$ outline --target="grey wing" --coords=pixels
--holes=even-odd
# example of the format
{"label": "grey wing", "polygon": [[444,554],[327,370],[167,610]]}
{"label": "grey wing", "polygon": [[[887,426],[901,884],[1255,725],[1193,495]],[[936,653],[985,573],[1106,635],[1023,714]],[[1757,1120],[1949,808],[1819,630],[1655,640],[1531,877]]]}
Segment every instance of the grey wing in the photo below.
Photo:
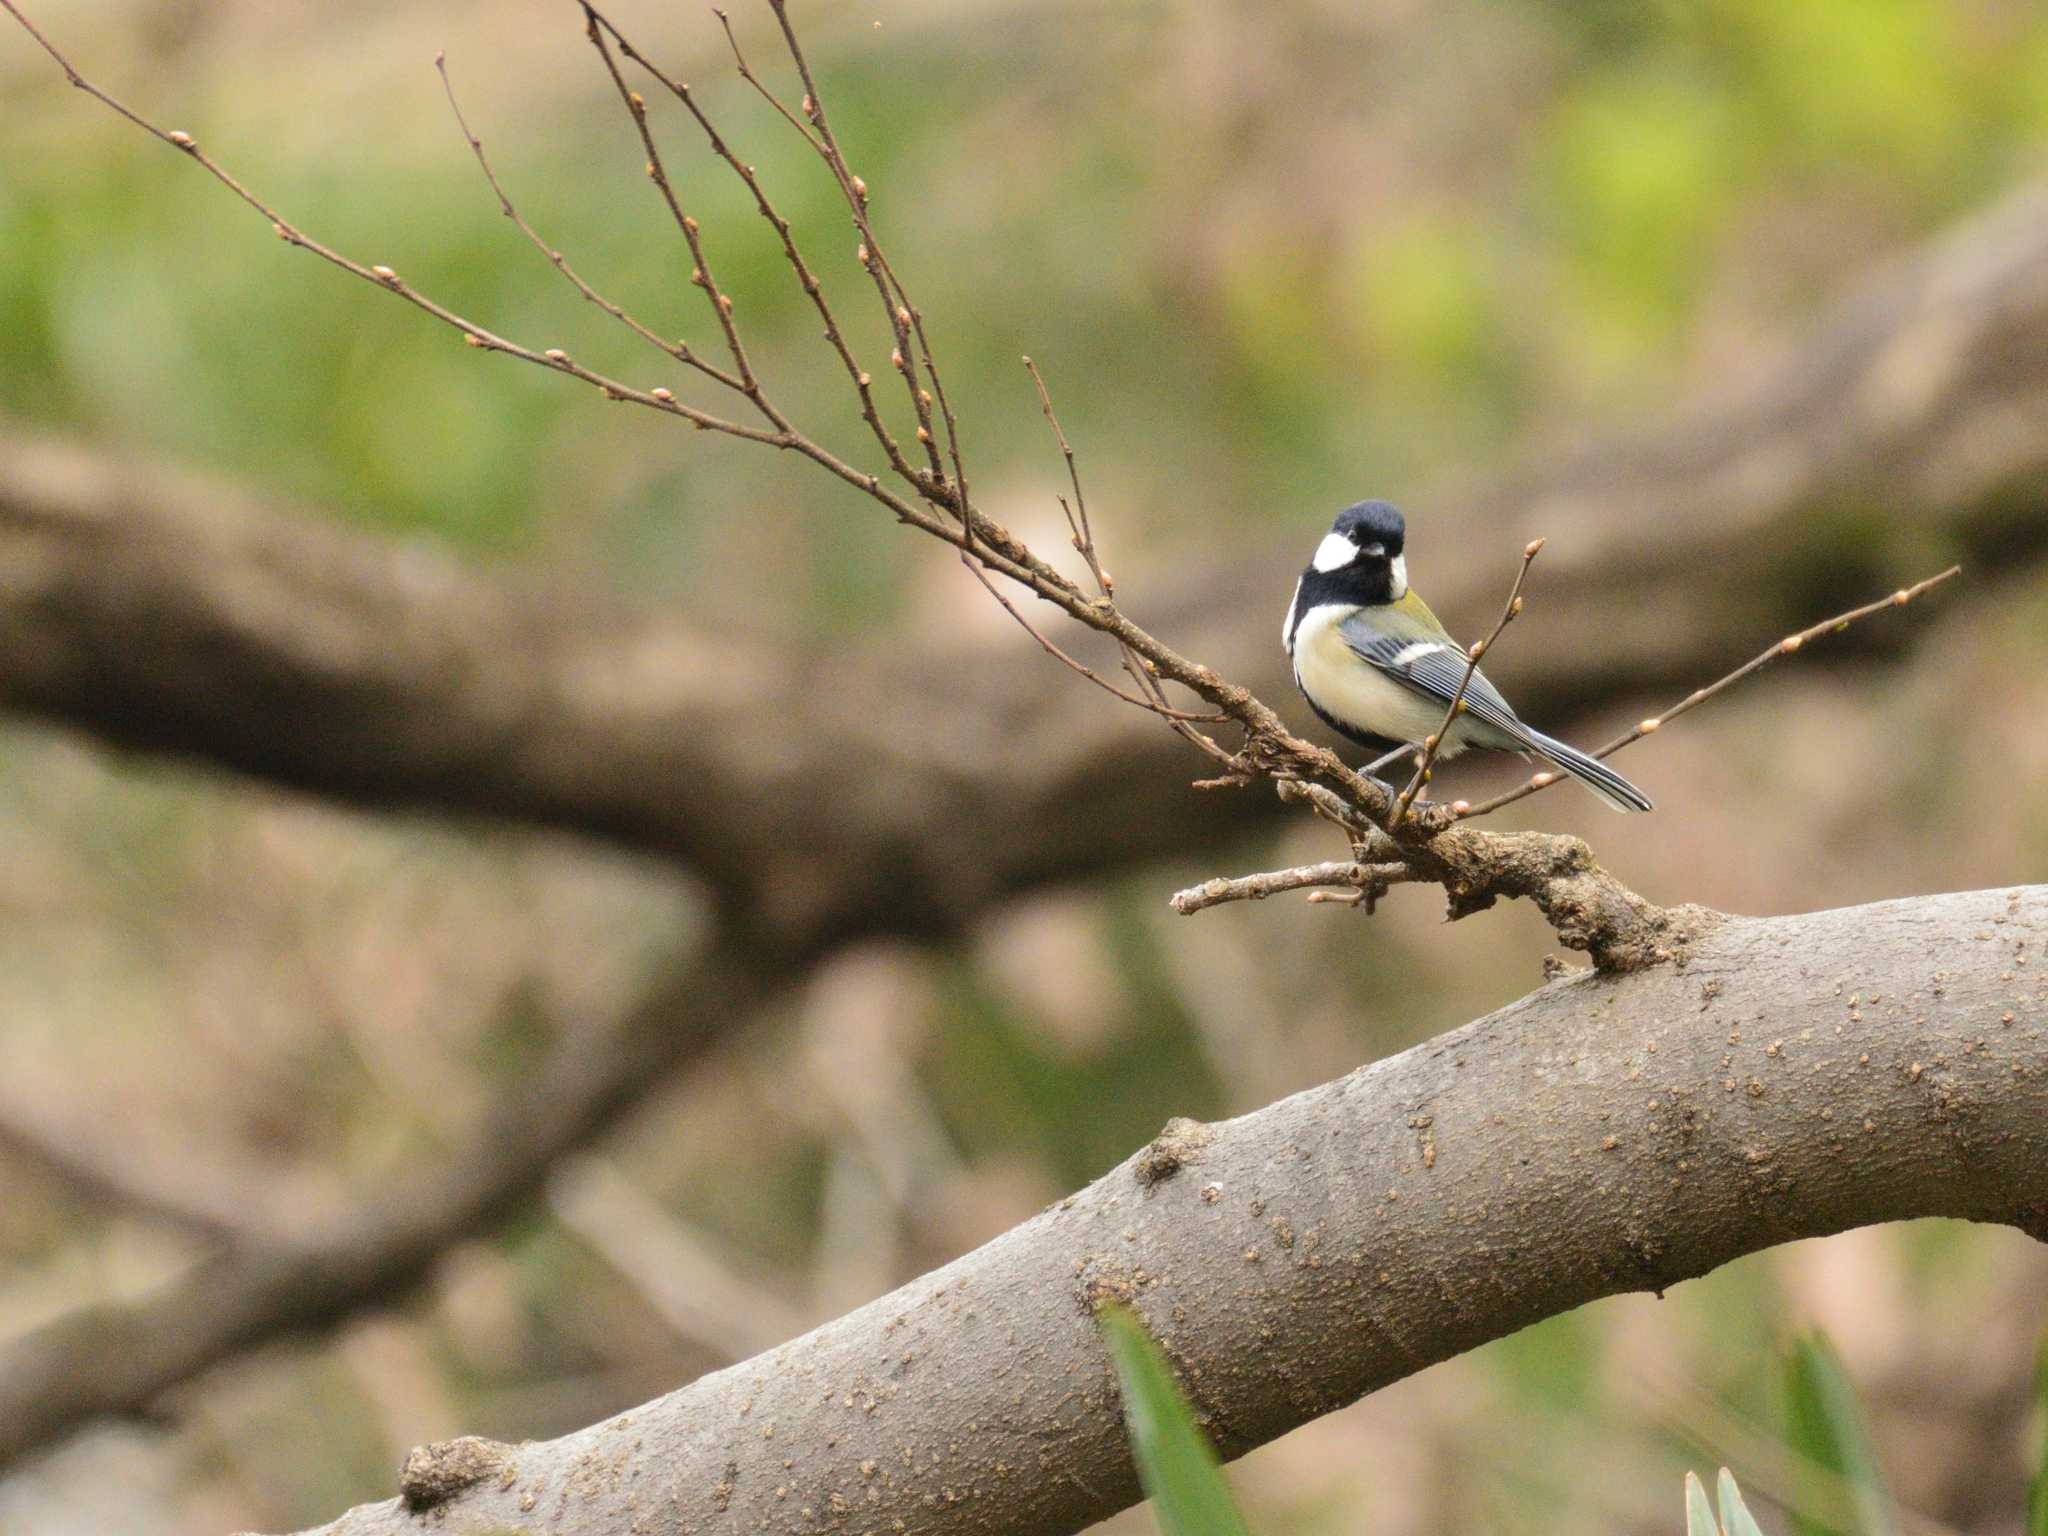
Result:
{"label": "grey wing", "polygon": [[[1453,643],[1431,637],[1418,626],[1409,634],[1407,624],[1391,628],[1361,621],[1362,615],[1354,615],[1339,627],[1345,641],[1354,654],[1380,672],[1448,709],[1464,678],[1469,657]],[[1531,733],[1497,689],[1475,668],[1463,694],[1469,717],[1505,735],[1517,749],[1529,747]]]}

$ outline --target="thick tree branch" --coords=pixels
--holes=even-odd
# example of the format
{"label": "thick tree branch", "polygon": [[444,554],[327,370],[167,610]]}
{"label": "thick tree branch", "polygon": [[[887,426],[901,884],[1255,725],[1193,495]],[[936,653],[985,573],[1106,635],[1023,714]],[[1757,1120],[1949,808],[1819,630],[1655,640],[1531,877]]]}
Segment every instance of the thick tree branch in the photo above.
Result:
{"label": "thick tree branch", "polygon": [[[1077,1530],[1136,1497],[1114,1396],[1088,1313],[1107,1294],[1133,1301],[1166,1344],[1217,1440],[1234,1455],[1427,1365],[1596,1297],[1668,1287],[1758,1248],[1874,1222],[1937,1215],[2011,1223],[2040,1236],[2048,1226],[2048,988],[2033,970],[2048,933],[2048,887],[1913,899],[1787,918],[1723,920],[1697,938],[1687,966],[1559,980],[1485,1019],[1247,1117],[1210,1126],[1181,1121],[1102,1180],[971,1255],[801,1339],[564,1439],[513,1447],[471,1440],[416,1452],[403,1485],[415,1506],[443,1506],[451,1527],[603,1536],[632,1530],[889,1531],[1006,1536]],[[338,1536],[417,1531],[415,1514],[396,1501],[359,1509],[324,1530]]]}

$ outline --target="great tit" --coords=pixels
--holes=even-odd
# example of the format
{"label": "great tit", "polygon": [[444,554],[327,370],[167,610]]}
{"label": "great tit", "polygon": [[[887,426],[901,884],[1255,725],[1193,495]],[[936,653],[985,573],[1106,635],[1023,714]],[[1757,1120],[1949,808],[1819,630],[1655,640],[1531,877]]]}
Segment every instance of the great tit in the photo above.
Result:
{"label": "great tit", "polygon": [[[1409,586],[1405,560],[1405,522],[1400,512],[1383,501],[1367,500],[1343,509],[1300,578],[1284,622],[1283,638],[1298,687],[1316,714],[1339,734],[1383,755],[1364,771],[1371,773],[1420,748],[1425,738],[1437,732],[1464,676],[1469,657]],[[1603,801],[1620,811],[1649,811],[1653,803],[1641,791],[1600,762],[1526,725],[1480,671],[1474,671],[1463,695],[1466,707],[1450,725],[1436,756],[1446,759],[1472,746],[1544,760],[1576,778]]]}

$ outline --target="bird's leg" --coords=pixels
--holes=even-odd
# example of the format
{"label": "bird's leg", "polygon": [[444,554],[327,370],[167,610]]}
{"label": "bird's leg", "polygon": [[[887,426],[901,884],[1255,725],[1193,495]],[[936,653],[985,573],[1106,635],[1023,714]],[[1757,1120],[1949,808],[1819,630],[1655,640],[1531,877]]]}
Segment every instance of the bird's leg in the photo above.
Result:
{"label": "bird's leg", "polygon": [[1419,751],[1418,747],[1411,743],[1404,743],[1366,765],[1360,770],[1361,774],[1371,777],[1377,777],[1379,770],[1407,755]]}
{"label": "bird's leg", "polygon": [[[1404,743],[1366,765],[1360,771],[1364,776],[1377,779],[1381,770],[1405,757],[1413,757],[1418,765],[1422,760],[1424,749],[1419,743]],[[1400,793],[1400,786],[1388,780],[1379,779],[1386,787],[1391,797]],[[1419,801],[1426,798],[1426,790],[1420,790],[1415,798]]]}

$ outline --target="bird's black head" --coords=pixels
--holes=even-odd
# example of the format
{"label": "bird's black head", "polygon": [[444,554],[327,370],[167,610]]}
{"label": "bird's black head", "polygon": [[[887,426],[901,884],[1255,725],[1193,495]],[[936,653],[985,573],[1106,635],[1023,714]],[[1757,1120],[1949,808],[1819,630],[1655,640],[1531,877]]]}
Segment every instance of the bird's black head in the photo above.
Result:
{"label": "bird's black head", "polygon": [[1367,499],[1342,510],[1317,550],[1304,579],[1320,601],[1347,601],[1369,606],[1398,600],[1406,594],[1405,523],[1401,513],[1387,502]]}

